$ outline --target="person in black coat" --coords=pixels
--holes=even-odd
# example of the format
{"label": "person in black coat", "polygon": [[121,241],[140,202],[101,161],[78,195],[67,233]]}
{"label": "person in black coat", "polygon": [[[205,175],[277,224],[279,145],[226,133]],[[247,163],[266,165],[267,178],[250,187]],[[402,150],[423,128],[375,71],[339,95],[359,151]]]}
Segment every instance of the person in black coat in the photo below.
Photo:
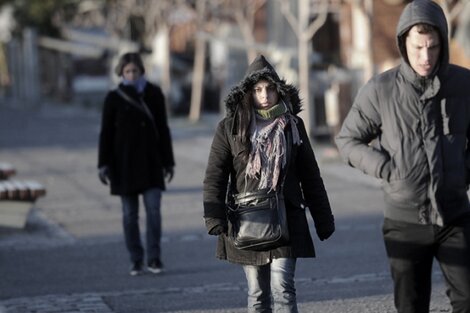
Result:
{"label": "person in black coat", "polygon": [[174,172],[174,159],[170,131],[168,126],[164,96],[160,88],[146,80],[144,75],[145,71],[140,55],[136,53],[126,53],[121,57],[116,69],[116,74],[122,78],[121,82],[117,88],[108,92],[104,102],[101,129],[99,140],[98,164],[100,180],[105,184],[110,184],[110,194],[119,195],[121,199],[123,212],[123,225],[126,244],[132,264],[130,274],[134,276],[140,274],[143,270],[144,256],[144,249],[141,242],[139,226],[139,204],[138,196],[142,195],[146,213],[146,254],[148,270],[153,273],[160,273],[162,269],[160,241],[161,237],[161,216],[160,209],[162,192],[165,188],[165,176],[170,182]]}
{"label": "person in black coat", "polygon": [[[297,115],[300,110],[300,101],[297,89],[279,78],[273,67],[263,56],[258,56],[250,66],[243,80],[233,88],[225,100],[227,111],[227,115],[218,125],[212,144],[204,179],[203,198],[205,223],[209,234],[218,236],[217,257],[243,266],[248,284],[248,312],[270,312],[274,303],[274,311],[297,312],[297,304],[294,280],[296,259],[302,257],[315,257],[315,252],[305,212],[307,209],[313,218],[317,234],[322,241],[329,238],[334,231],[334,219],[320,172],[302,120]],[[226,199],[227,191],[232,195],[267,190],[279,191],[280,184],[284,195],[290,241],[276,248],[260,251],[237,249],[228,233],[231,229]],[[231,183],[228,189],[229,176]]]}

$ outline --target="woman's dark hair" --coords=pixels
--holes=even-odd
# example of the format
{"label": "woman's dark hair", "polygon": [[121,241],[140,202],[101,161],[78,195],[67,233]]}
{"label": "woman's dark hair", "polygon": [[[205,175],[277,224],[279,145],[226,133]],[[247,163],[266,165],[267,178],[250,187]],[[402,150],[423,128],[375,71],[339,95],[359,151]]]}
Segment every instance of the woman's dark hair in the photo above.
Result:
{"label": "woman's dark hair", "polygon": [[141,74],[145,74],[145,70],[142,59],[138,53],[126,53],[121,56],[117,65],[115,69],[115,72],[118,76],[122,76],[123,68],[127,65],[131,63],[135,64],[139,69],[141,72]]}
{"label": "woman's dark hair", "polygon": [[238,126],[238,133],[240,137],[242,145],[245,147],[243,157],[248,158],[251,150],[250,129],[251,122],[254,117],[253,115],[254,111],[253,109],[254,103],[252,92],[251,88],[244,96],[243,100],[241,101],[240,106],[237,110]]}

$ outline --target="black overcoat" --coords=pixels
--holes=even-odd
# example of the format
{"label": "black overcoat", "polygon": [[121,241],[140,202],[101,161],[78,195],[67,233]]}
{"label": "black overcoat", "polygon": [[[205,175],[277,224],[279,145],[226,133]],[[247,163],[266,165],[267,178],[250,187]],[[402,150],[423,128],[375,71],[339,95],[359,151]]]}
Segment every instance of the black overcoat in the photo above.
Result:
{"label": "black overcoat", "polygon": [[127,101],[114,90],[110,91],[105,98],[103,109],[101,129],[99,140],[98,167],[108,165],[110,170],[110,192],[114,195],[125,195],[139,193],[149,188],[157,187],[164,190],[165,186],[163,168],[175,166],[170,131],[168,126],[166,110],[164,97],[160,88],[153,84],[147,83],[142,94],[138,94],[134,87],[120,84],[118,88],[140,103],[139,96],[147,105],[155,122],[156,129],[152,126],[152,121],[142,108]]}

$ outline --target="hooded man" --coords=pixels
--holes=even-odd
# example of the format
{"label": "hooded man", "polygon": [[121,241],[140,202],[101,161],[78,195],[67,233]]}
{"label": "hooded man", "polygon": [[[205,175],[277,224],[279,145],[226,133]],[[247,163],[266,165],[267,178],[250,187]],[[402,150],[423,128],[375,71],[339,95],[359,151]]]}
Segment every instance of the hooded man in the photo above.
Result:
{"label": "hooded man", "polygon": [[336,142],[342,156],[347,163],[369,175],[382,179],[385,204],[383,231],[384,240],[394,282],[395,305],[399,313],[416,313],[429,312],[431,288],[432,265],[434,258],[438,260],[448,286],[448,294],[454,313],[470,313],[470,207],[467,191],[470,178],[470,155],[468,142],[470,137],[470,71],[449,63],[449,48],[447,22],[443,11],[436,3],[429,0],[415,0],[406,6],[400,17],[397,28],[397,42],[402,59],[400,65],[371,79],[359,92],[336,138]]}

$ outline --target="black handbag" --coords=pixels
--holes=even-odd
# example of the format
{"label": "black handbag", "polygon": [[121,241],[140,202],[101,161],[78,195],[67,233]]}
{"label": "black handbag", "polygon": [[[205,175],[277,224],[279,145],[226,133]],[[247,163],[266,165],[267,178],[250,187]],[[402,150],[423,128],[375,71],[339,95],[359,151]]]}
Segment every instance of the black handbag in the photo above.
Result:
{"label": "black handbag", "polygon": [[231,223],[231,228],[229,232],[229,237],[236,248],[243,250],[247,250],[264,251],[273,249],[286,244],[289,240],[289,236],[284,198],[282,194],[275,191],[260,190],[260,191],[251,192],[238,194],[233,196],[234,205],[229,212],[229,219]]}

